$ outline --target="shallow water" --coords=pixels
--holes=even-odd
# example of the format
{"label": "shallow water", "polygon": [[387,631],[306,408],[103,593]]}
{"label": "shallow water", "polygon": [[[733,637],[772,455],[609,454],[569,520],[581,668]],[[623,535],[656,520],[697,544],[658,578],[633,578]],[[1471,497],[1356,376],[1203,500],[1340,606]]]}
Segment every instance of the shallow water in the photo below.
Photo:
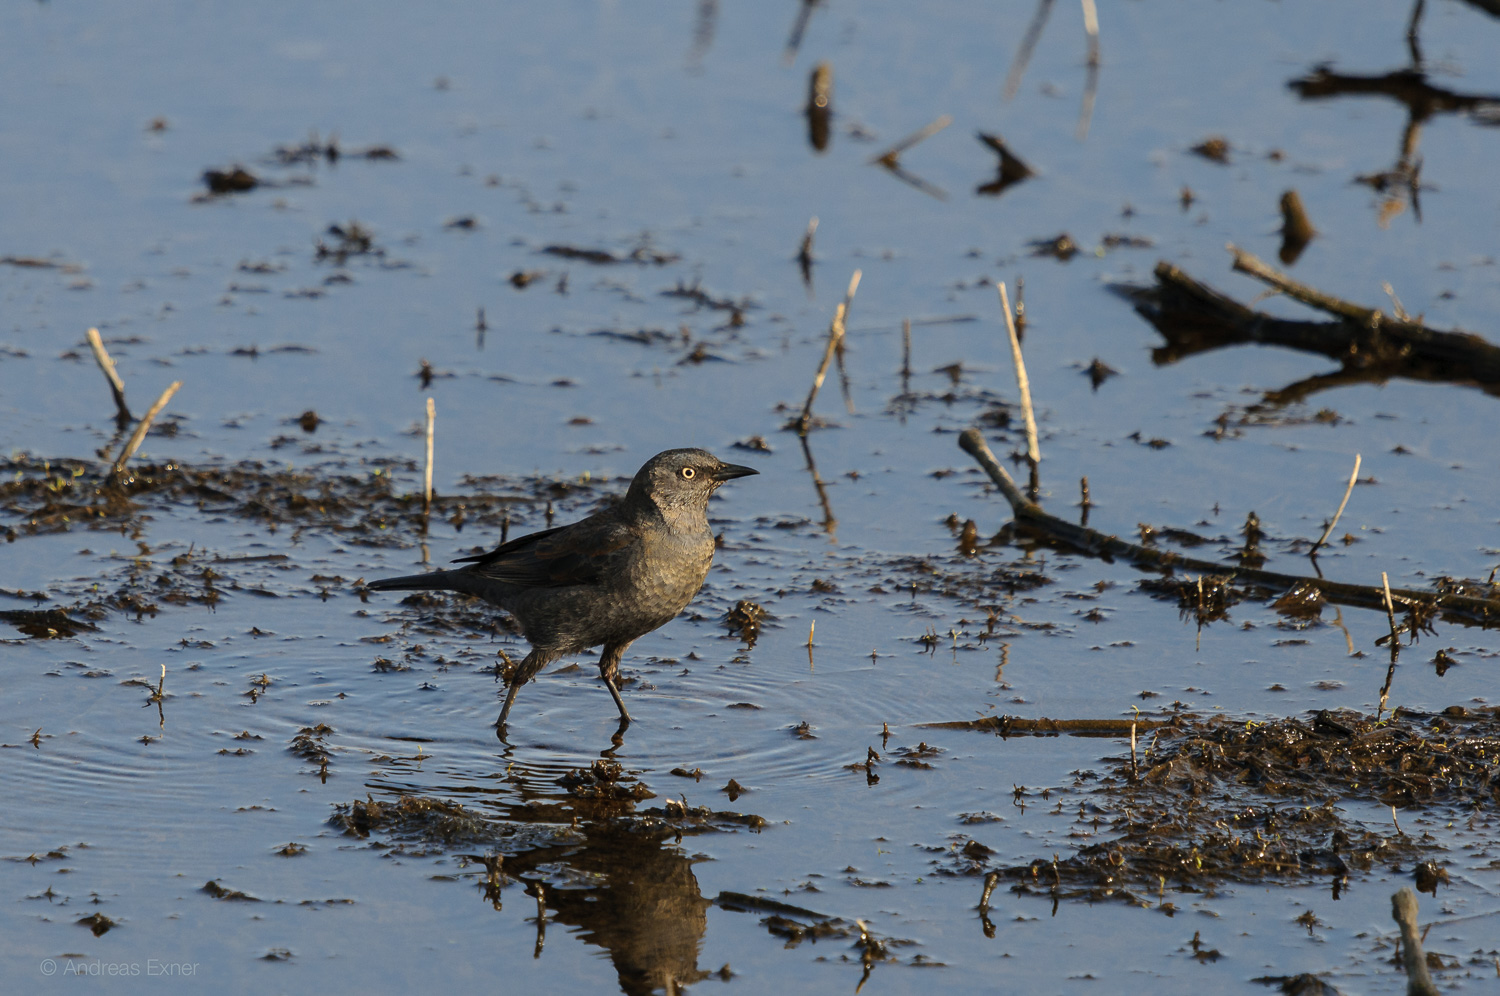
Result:
{"label": "shallow water", "polygon": [[[941,874],[946,855],[972,837],[1005,866],[1071,850],[1073,774],[1129,752],[1112,739],[996,737],[915,725],[985,715],[1120,718],[1172,702],[1248,720],[1342,707],[1374,712],[1384,674],[1384,616],[1350,609],[1303,628],[1249,601],[1200,633],[1121,565],[1000,545],[965,559],[945,518],[974,519],[985,538],[1010,518],[954,435],[1016,392],[993,282],[1025,280],[1027,362],[1041,426],[1043,503],[1063,515],[1089,477],[1095,527],[1132,537],[1141,522],[1212,536],[1197,556],[1228,557],[1248,511],[1261,517],[1272,570],[1307,572],[1288,544],[1318,535],[1359,452],[1362,478],[1322,570],[1349,581],[1425,587],[1435,575],[1485,578],[1499,560],[1492,397],[1474,388],[1395,381],[1317,393],[1282,419],[1213,439],[1214,419],[1334,364],[1286,351],[1238,347],[1153,367],[1158,336],[1109,286],[1148,282],[1159,258],[1249,302],[1262,286],[1228,271],[1227,241],[1274,259],[1282,190],[1297,187],[1320,233],[1290,272],[1329,293],[1388,307],[1382,281],[1429,324],[1493,334],[1500,308],[1493,258],[1495,129],[1441,113],[1421,129],[1422,200],[1380,224],[1380,197],[1353,177],[1392,167],[1406,111],[1381,97],[1303,101],[1286,85],[1321,63],[1372,75],[1409,65],[1406,6],[1139,4],[1101,10],[1103,68],[1086,139],[1076,137],[1086,75],[1079,12],[1059,4],[1012,101],[1001,90],[1032,11],[961,2],[918,14],[903,4],[817,6],[791,65],[782,59],[796,6],[708,3],[657,11],[588,2],[522,9],[323,6],[293,15],[229,5],[31,5],[0,14],[0,75],[11,111],[0,139],[1,254],[59,264],[0,267],[0,439],[11,453],[88,459],[114,439],[112,405],[82,335],[97,325],[116,359],[137,415],[170,380],[184,382],[140,460],[266,464],[365,474],[394,460],[397,490],[417,490],[423,399],[436,399],[438,494],[508,489],[530,475],[597,484],[558,506],[577,516],[660,448],[699,444],[763,472],[723,489],[710,511],[725,545],[689,613],[631,648],[626,695],[637,720],[615,750],[609,700],[584,659],[520,693],[509,748],[493,739],[495,648],[524,646],[378,594],[362,602],[352,581],[418,569],[422,537],[405,525],[378,545],[329,529],[285,530],[211,509],[154,504],[137,535],[77,528],[0,547],[0,586],[70,603],[187,561],[185,578],[221,557],[286,556],[218,565],[224,597],[136,618],[117,611],[71,640],[7,639],[0,729],[9,801],[0,825],[4,977],[37,989],[44,974],[123,968],[110,988],[403,989],[459,981],[581,992],[714,985],[727,963],[734,986],[802,992],[854,989],[865,972],[847,936],[790,947],[720,893],[776,898],[903,941],[860,992],[1011,986],[1048,992],[1259,990],[1255,976],[1323,972],[1345,991],[1401,992],[1387,897],[1409,876],[1379,868],[1333,900],[1326,885],[1228,886],[1157,910],[997,895],[990,938],[976,913],[979,879]],[[659,796],[764,817],[767,827],[623,842],[587,820],[570,848],[571,818],[527,816],[527,798],[573,806],[553,779],[608,752]],[[1422,908],[1431,947],[1464,961],[1442,984],[1478,989],[1496,941],[1500,886],[1483,831],[1419,810],[1400,817],[1438,838],[1453,881]],[[328,825],[335,806],[405,793],[453,800],[557,848],[395,845]],[[1443,624],[1401,659],[1390,703],[1428,711],[1493,698],[1489,633]],[[1435,86],[1500,95],[1492,18],[1463,3],[1426,8],[1420,43]],[[834,306],[858,268],[846,359],[852,413],[831,374],[809,440],[828,508],[786,423],[804,400]],[[1025,560],[1053,583],[1014,595],[946,594],[919,561],[976,581]],[[835,72],[833,140],[816,154],[801,112],[813,63],[827,59]],[[996,169],[976,130],[999,133],[1041,174],[992,198],[974,192]],[[496,910],[469,855],[500,849],[549,859],[508,882]],[[900,157],[942,200],[868,161],[943,113],[955,123]],[[749,650],[718,621],[741,598],[764,604],[774,618]],[[425,541],[435,563],[497,537],[435,519]],[[340,161],[280,166],[268,157],[315,134],[339,137]],[[379,253],[317,259],[331,223],[369,229]],[[240,163],[269,186],[208,199],[200,174]],[[603,265],[542,253],[551,244],[677,258]],[[327,776],[286,745],[319,722],[329,726]],[[1032,256],[1029,243],[1068,232],[1084,251],[1067,262]],[[812,215],[819,218],[810,288],[794,257]],[[901,398],[901,320],[913,319],[911,395]],[[1214,134],[1231,142],[1227,166],[1188,151]],[[926,769],[893,763],[920,742],[942,749]],[[534,882],[554,897],[538,952]],[[696,287],[736,307],[717,309],[662,292]],[[1121,373],[1094,390],[1082,370],[1097,357]],[[884,758],[876,785],[852,769],[873,746]],[[1004,605],[1002,635],[980,640],[989,603]],[[99,910],[119,924],[98,937],[74,923]],[[540,528],[540,503],[521,502],[512,528]],[[1151,248],[1101,248],[1112,232],[1150,238]],[[200,890],[211,880],[261,901],[215,899]],[[1440,646],[1460,662],[1440,678],[1427,662]],[[989,431],[1001,457],[1022,445],[1018,433]],[[1351,819],[1389,821],[1383,808],[1350,803]],[[376,144],[396,150],[394,162],[353,155]],[[771,453],[730,449],[758,434]],[[192,980],[151,973],[191,964]],[[1194,932],[1218,960],[1193,957]]]}

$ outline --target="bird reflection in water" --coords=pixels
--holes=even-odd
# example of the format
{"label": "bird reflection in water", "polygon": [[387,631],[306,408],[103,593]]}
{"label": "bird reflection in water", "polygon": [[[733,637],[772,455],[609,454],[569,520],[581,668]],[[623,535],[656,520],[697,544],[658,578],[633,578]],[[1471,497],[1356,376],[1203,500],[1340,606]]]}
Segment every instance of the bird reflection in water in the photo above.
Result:
{"label": "bird reflection in water", "polygon": [[536,955],[541,956],[548,919],[579,929],[578,937],[605,950],[615,966],[622,992],[631,995],[656,993],[678,994],[687,986],[719,973],[698,968],[699,951],[706,929],[708,900],[703,897],[690,860],[671,840],[676,832],[595,825],[583,829],[583,841],[538,849],[504,858],[504,874],[524,881],[526,893],[538,899]]}

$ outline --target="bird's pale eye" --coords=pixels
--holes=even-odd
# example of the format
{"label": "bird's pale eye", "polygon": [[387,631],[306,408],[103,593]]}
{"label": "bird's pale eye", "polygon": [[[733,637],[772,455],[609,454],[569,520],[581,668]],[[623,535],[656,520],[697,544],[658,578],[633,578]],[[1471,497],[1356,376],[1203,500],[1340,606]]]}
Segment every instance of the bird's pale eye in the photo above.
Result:
{"label": "bird's pale eye", "polygon": [[686,480],[692,480],[696,475],[695,469],[691,467],[684,467],[680,472],[682,477]]}

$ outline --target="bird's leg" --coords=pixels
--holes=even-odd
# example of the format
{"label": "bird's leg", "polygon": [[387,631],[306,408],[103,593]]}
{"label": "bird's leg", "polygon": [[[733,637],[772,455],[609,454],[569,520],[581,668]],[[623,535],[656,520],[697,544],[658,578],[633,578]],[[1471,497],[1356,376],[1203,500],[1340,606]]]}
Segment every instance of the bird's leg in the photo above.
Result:
{"label": "bird's leg", "polygon": [[506,698],[495,724],[498,736],[503,732],[507,717],[520,687],[530,680],[547,662],[547,658],[534,649],[513,669]]}
{"label": "bird's leg", "polygon": [[632,722],[619,692],[617,684],[619,663],[628,644],[607,643],[603,648],[599,664],[601,676],[612,696],[620,714],[622,730]]}

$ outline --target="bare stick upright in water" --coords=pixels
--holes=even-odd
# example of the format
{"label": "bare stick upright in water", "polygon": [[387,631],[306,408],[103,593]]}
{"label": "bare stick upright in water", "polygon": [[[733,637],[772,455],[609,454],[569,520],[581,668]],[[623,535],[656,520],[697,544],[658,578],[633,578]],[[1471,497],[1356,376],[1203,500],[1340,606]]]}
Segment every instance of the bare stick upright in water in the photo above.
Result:
{"label": "bare stick upright in water", "polygon": [[1346,507],[1356,482],[1361,463],[1361,454],[1356,454],[1352,473],[1342,500],[1334,516],[1310,551],[1310,556],[1315,555],[1318,549],[1325,544],[1342,515]]}
{"label": "bare stick upright in water", "polygon": [[1439,991],[1433,982],[1428,968],[1417,921],[1418,905],[1415,895],[1409,887],[1404,887],[1392,896],[1392,914],[1400,929],[1402,944],[1403,965],[1408,977],[1407,996],[1439,996]]}
{"label": "bare stick upright in water", "polygon": [[87,331],[87,339],[97,364],[105,376],[110,386],[117,409],[116,422],[119,429],[123,430],[133,419],[126,402],[124,384],[116,369],[113,361],[107,351],[97,328],[90,327]]}
{"label": "bare stick upright in water", "polygon": [[181,386],[181,381],[174,381],[162,394],[139,422],[131,436],[123,446],[112,467],[109,477],[111,483],[116,482],[124,472],[125,466],[142,444],[154,420]]}
{"label": "bare stick upright in water", "polygon": [[803,409],[797,420],[788,426],[803,434],[807,432],[811,424],[813,403],[825,380],[834,356],[845,333],[845,325],[844,318],[856,292],[862,276],[862,271],[857,270],[853,273],[844,301],[837,306],[829,331],[828,339],[822,359]]}
{"label": "bare stick upright in water", "polygon": [[435,428],[435,405],[433,397],[427,397],[426,403],[425,458],[424,486],[423,497],[424,513],[429,511],[433,496],[434,450]]}
{"label": "bare stick upright in water", "polygon": [[998,294],[1001,302],[1016,370],[1016,374],[1023,412],[1027,443],[1027,456],[1032,468],[1036,468],[1040,461],[1040,456],[1036,425],[1028,378],[1025,366],[1018,334],[1012,313],[1004,281],[997,283]]}

